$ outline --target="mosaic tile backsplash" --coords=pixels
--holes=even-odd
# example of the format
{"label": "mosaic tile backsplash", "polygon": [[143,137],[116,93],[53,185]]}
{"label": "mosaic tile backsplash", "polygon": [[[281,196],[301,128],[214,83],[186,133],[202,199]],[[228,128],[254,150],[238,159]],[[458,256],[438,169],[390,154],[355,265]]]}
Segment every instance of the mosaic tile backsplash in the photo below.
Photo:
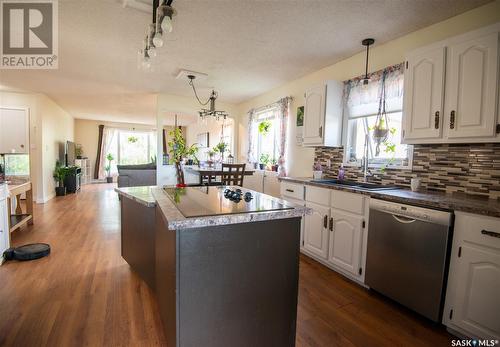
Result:
{"label": "mosaic tile backsplash", "polygon": [[[495,199],[500,199],[500,143],[495,144],[459,144],[437,145],[414,145],[413,170],[395,170],[388,169],[384,172],[373,171],[374,176],[370,178],[371,181],[386,184],[393,184],[409,188],[411,178],[418,177],[422,179],[422,188],[429,190],[446,192],[450,193],[457,192],[480,195]],[[338,170],[343,159],[343,148],[316,147],[315,152],[315,160],[323,165],[324,176],[328,178],[337,178]],[[346,179],[353,180],[362,180],[363,176],[360,168],[346,167]],[[331,168],[326,168],[326,162],[329,158],[331,162]]]}

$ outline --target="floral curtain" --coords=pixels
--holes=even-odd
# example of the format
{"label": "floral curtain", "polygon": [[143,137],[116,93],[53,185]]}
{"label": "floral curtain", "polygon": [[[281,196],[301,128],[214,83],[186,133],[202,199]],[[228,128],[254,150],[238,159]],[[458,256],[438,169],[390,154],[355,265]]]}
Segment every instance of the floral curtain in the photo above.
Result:
{"label": "floral curtain", "polygon": [[[118,133],[116,129],[107,127],[104,127],[103,136],[100,159],[99,172],[99,179],[104,179],[106,176],[105,167],[108,165],[106,157],[110,152],[113,141],[116,141],[116,137]],[[115,160],[117,160],[116,155],[115,156]]]}
{"label": "floral curtain", "polygon": [[364,76],[358,77],[344,82],[344,96],[345,108],[348,112],[348,116],[352,118],[362,114],[377,113],[382,91],[382,83],[385,83],[385,95],[387,106],[387,111],[389,111],[402,108],[402,99],[404,83],[404,63],[400,63],[372,73],[368,75],[369,79],[368,84],[363,84]]}
{"label": "floral curtain", "polygon": [[279,146],[278,173],[279,177],[285,177],[287,174],[285,164],[285,160],[287,140],[287,127],[289,116],[290,111],[291,97],[285,97],[278,101],[279,108],[279,112],[278,116],[280,127],[280,133]]}
{"label": "floral curtain", "polygon": [[252,109],[248,111],[248,145],[247,158],[247,162],[250,163],[256,162],[255,155],[254,142],[252,136],[253,132],[254,122],[255,109],[252,108]]}

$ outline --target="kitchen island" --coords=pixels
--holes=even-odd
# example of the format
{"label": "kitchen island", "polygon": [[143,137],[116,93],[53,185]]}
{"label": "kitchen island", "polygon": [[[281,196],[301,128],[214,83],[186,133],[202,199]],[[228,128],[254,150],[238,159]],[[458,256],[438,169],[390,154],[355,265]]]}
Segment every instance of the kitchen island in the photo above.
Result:
{"label": "kitchen island", "polygon": [[167,341],[169,346],[294,346],[297,308],[300,229],[301,218],[309,209],[264,194],[242,189],[238,199],[236,192],[237,187],[199,187],[177,188],[138,187],[117,189],[121,196],[122,214],[122,255],[132,267],[155,291]]}

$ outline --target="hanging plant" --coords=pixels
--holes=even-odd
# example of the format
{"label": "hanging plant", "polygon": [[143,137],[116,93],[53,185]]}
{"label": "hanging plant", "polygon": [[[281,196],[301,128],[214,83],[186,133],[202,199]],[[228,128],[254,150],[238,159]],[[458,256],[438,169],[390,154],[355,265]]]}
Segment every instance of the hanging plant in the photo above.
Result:
{"label": "hanging plant", "polygon": [[138,140],[138,138],[134,136],[130,136],[129,138],[128,136],[128,142],[131,143],[136,143]]}
{"label": "hanging plant", "polygon": [[388,119],[386,111],[386,101],[385,84],[386,72],[384,71],[382,78],[381,94],[379,101],[379,107],[375,124],[372,129],[372,136],[374,141],[376,145],[376,156],[380,155],[380,145],[387,141],[389,133],[389,128]]}
{"label": "hanging plant", "polygon": [[270,121],[263,121],[259,123],[258,128],[259,133],[263,135],[264,136],[266,136],[269,132],[272,125]]}

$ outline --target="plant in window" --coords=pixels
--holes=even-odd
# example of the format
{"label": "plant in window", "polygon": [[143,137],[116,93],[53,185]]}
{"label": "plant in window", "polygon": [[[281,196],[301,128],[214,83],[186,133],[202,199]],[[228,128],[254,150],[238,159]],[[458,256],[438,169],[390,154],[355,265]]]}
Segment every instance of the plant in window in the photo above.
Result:
{"label": "plant in window", "polygon": [[271,122],[266,120],[259,123],[258,128],[259,133],[263,135],[264,136],[266,136],[269,132],[272,125]]}
{"label": "plant in window", "polygon": [[80,159],[81,157],[82,159],[83,153],[83,146],[80,144],[76,144],[75,147],[75,152],[76,158]]}
{"label": "plant in window", "polygon": [[275,172],[279,171],[278,170],[278,166],[276,158],[273,157],[270,161],[271,165],[271,170]]}
{"label": "plant in window", "polygon": [[221,140],[213,149],[213,151],[216,153],[220,153],[220,158],[222,162],[224,159],[224,154],[227,150],[228,148],[228,144],[222,141]]}
{"label": "plant in window", "polygon": [[270,160],[270,155],[266,153],[262,153],[260,156],[259,161],[260,162],[259,165],[261,170],[264,170],[267,166]]}
{"label": "plant in window", "polygon": [[108,153],[106,157],[108,163],[105,167],[105,170],[107,174],[106,179],[107,183],[112,183],[113,181],[113,179],[111,175],[111,164],[114,159],[114,156],[110,153]]}
{"label": "plant in window", "polygon": [[128,140],[129,143],[136,143],[138,140],[139,139],[135,136],[129,136],[127,140]]}
{"label": "plant in window", "polygon": [[183,136],[181,129],[177,128],[170,132],[170,136],[172,137],[172,141],[167,142],[171,153],[170,159],[175,165],[177,177],[177,187],[185,187],[184,174],[181,165],[183,159],[189,159],[191,158],[198,162],[197,156],[198,148],[196,143],[190,146],[187,146],[185,138]]}

